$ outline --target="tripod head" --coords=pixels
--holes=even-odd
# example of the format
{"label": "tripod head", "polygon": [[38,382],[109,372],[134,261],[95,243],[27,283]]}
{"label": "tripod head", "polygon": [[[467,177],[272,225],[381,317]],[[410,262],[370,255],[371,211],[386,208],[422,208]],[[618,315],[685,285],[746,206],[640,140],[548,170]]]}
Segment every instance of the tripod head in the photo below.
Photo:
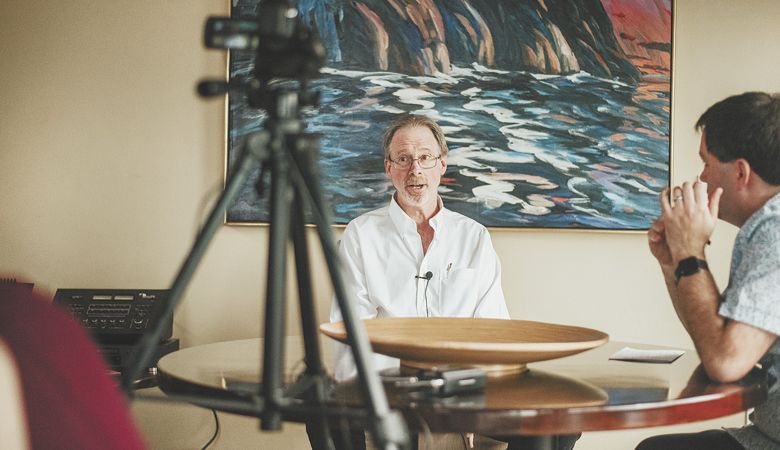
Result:
{"label": "tripod head", "polygon": [[206,80],[198,83],[198,93],[204,97],[213,97],[236,92],[245,93],[249,106],[265,110],[273,117],[284,113],[278,111],[278,91],[298,91],[296,104],[300,107],[318,105],[319,95],[308,90],[308,81],[319,76],[319,71],[325,64],[325,49],[317,34],[301,21],[298,10],[291,0],[266,0],[259,3],[255,20],[224,17],[209,17],[205,25],[204,44],[207,48],[255,52],[254,68],[251,79],[238,81]]}

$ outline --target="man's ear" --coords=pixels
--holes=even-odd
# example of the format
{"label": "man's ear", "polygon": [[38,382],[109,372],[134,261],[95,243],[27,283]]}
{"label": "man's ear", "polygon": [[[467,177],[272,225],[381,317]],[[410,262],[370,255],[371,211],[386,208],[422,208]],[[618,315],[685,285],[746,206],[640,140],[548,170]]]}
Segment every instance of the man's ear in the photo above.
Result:
{"label": "man's ear", "polygon": [[447,165],[446,157],[442,157],[440,158],[441,168],[441,175],[443,176],[445,174]]}
{"label": "man's ear", "polygon": [[391,178],[390,170],[391,168],[391,163],[388,159],[384,159],[384,164],[386,175],[389,177],[387,178]]}
{"label": "man's ear", "polygon": [[734,161],[735,169],[734,175],[736,178],[736,186],[741,189],[747,188],[750,182],[756,181],[752,179],[757,175],[753,171],[748,161],[743,158],[740,158]]}

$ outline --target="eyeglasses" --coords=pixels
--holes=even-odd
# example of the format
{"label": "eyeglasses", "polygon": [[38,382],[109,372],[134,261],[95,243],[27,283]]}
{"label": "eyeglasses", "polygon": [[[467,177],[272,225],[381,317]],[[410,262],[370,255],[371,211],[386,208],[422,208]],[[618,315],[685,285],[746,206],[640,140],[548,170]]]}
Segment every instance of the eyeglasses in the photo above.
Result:
{"label": "eyeglasses", "polygon": [[437,162],[441,157],[441,155],[437,156],[434,156],[430,154],[423,154],[416,158],[409,155],[400,155],[397,159],[393,160],[394,159],[388,157],[388,161],[392,162],[397,167],[403,169],[407,169],[412,166],[413,161],[417,161],[421,168],[428,169],[435,167]]}

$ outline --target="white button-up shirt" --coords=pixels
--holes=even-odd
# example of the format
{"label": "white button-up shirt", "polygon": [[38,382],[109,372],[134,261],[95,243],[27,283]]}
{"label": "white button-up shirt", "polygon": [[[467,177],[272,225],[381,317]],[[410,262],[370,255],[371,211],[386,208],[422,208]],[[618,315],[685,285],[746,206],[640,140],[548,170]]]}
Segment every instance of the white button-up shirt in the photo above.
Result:
{"label": "white button-up shirt", "polygon": [[[423,253],[422,242],[415,223],[392,198],[389,205],[362,215],[348,224],[341,240],[339,251],[342,262],[342,276],[354,295],[357,315],[361,318],[394,317],[458,317],[509,318],[501,285],[501,266],[486,228],[472,219],[444,208],[439,199],[440,211],[429,220],[435,234],[426,254]],[[352,377],[356,372],[350,349],[343,344],[336,344],[335,378],[341,380]],[[374,368],[379,369],[397,366],[399,360],[374,353]],[[330,316],[331,323],[343,319],[334,298]],[[428,272],[433,275],[426,279]]]}

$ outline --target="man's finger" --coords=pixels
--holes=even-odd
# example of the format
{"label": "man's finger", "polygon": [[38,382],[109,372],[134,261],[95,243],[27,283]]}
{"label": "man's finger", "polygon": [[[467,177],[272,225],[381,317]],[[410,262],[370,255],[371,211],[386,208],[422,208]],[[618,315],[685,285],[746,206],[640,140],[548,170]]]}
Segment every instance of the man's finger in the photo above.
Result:
{"label": "man's finger", "polygon": [[722,188],[718,187],[713,193],[709,200],[709,208],[711,216],[717,219],[719,211],[719,202],[723,192]]}
{"label": "man's finger", "polygon": [[659,197],[661,207],[663,215],[668,215],[671,211],[671,207],[669,199],[669,195],[670,189],[666,187],[662,192]]}
{"label": "man's finger", "polygon": [[696,201],[701,204],[707,204],[709,199],[707,193],[708,185],[706,182],[698,181],[694,183],[694,190],[696,197]]}
{"label": "man's finger", "polygon": [[696,205],[696,198],[694,193],[693,186],[691,182],[685,181],[682,186],[682,190],[683,200],[688,207],[692,207]]}

